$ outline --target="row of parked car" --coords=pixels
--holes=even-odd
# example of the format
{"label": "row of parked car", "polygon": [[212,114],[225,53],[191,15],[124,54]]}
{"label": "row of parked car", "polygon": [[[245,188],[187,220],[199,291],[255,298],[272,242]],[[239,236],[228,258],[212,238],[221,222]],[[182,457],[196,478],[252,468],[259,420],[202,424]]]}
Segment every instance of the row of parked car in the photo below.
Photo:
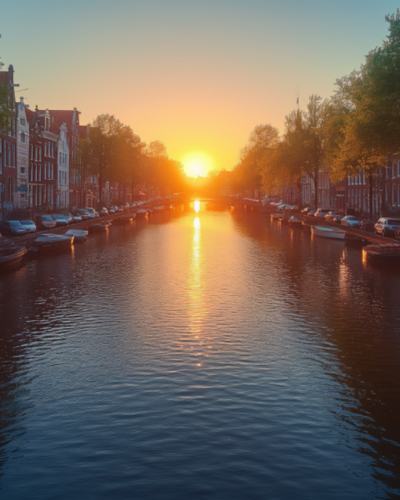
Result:
{"label": "row of parked car", "polygon": [[132,203],[127,203],[119,206],[113,205],[107,208],[105,207],[98,211],[91,207],[86,207],[82,209],[77,209],[71,213],[67,212],[52,214],[37,215],[34,221],[30,220],[14,220],[0,221],[0,234],[12,236],[21,236],[33,233],[38,230],[43,230],[50,229],[101,217],[111,214],[119,213],[134,208],[139,207],[145,202],[136,202]]}
{"label": "row of parked car", "polygon": [[326,209],[319,209],[316,211],[309,208],[305,208],[302,213],[307,215],[325,219],[329,222],[339,223],[340,224],[346,226],[360,229],[386,237],[393,236],[398,239],[400,239],[400,219],[389,217],[382,217],[374,224],[371,220],[361,219],[354,215],[345,215],[338,211]]}

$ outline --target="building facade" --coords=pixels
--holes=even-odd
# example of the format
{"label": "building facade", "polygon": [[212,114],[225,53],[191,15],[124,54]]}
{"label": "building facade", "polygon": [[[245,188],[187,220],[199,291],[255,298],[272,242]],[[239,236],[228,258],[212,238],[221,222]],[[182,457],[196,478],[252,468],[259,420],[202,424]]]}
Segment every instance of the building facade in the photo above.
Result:
{"label": "building facade", "polygon": [[16,128],[16,117],[15,96],[14,87],[19,85],[14,84],[14,73],[13,66],[9,65],[8,71],[0,71],[0,82],[9,88],[10,92],[10,106],[13,111],[13,116],[10,121],[9,130],[0,131],[0,218],[6,219],[17,205],[17,156],[16,151],[17,147]]}
{"label": "building facade", "polygon": [[21,97],[19,102],[16,107],[17,113],[17,121],[16,123],[17,133],[17,197],[16,204],[18,209],[27,209],[29,206],[29,196],[28,192],[29,176],[29,124],[27,120],[26,111],[27,106],[24,102],[23,97]]}

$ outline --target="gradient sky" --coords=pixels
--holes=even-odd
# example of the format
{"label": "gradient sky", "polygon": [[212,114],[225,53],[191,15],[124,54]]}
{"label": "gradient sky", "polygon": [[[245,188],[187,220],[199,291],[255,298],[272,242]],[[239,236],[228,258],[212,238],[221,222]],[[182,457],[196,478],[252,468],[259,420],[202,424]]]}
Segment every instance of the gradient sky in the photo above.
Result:
{"label": "gradient sky", "polygon": [[210,159],[207,168],[232,169],[252,129],[259,123],[270,123],[283,131],[284,116],[294,108],[298,85],[300,89],[300,104],[304,106],[310,94],[315,93],[325,97],[332,95],[335,80],[360,66],[369,50],[380,44],[387,34],[386,14],[395,12],[398,4],[392,1],[346,0],[331,1],[209,0],[70,0],[66,2],[51,0],[2,0],[0,12],[0,56],[5,65],[14,64],[15,81],[28,90],[21,93],[31,108],[68,109],[76,107],[81,111],[81,125],[90,122],[100,113],[110,113],[129,125],[146,142],[157,139],[165,143],[170,157],[181,160],[197,151]]}

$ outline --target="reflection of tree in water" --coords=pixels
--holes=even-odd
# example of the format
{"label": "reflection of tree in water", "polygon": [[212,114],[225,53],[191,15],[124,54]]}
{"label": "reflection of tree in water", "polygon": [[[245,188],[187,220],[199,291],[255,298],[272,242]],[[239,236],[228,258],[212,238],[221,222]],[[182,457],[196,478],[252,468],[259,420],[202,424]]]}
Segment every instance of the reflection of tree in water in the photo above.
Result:
{"label": "reflection of tree in water", "polygon": [[363,267],[361,249],[347,248],[343,243],[315,238],[300,230],[283,227],[253,215],[234,214],[236,229],[247,235],[262,241],[269,251],[276,250],[277,264],[285,277],[287,272],[291,282],[286,298],[287,306],[309,321],[316,342],[322,345],[326,342],[337,347],[329,353],[336,356],[340,373],[328,372],[332,367],[330,362],[326,364],[325,371],[342,386],[342,413],[334,417],[340,419],[344,427],[356,432],[360,445],[358,453],[372,457],[373,476],[393,491],[400,488],[400,381],[399,373],[400,349],[400,297],[399,272],[383,267]]}

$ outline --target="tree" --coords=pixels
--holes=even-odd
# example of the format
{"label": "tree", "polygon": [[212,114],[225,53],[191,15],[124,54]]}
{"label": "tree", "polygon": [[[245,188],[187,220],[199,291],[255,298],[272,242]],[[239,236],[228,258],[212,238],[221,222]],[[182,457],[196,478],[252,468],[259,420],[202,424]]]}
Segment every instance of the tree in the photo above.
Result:
{"label": "tree", "polygon": [[302,177],[306,172],[313,179],[315,188],[315,208],[318,209],[318,188],[319,172],[325,166],[324,125],[327,114],[328,104],[326,100],[322,101],[321,96],[311,95],[307,107],[307,111],[294,110],[285,117],[285,133],[281,140],[273,143],[272,148],[264,152],[261,162],[263,166],[263,182],[268,189],[277,188],[286,184],[296,184],[299,196]]}
{"label": "tree", "polygon": [[354,71],[349,75],[337,80],[337,88],[331,102],[331,114],[327,121],[326,136],[333,176],[338,179],[348,175],[358,174],[360,169],[364,169],[369,185],[369,199],[370,215],[372,219],[372,203],[374,176],[379,168],[385,165],[387,156],[399,154],[400,145],[400,12],[398,8],[397,13],[385,18],[389,25],[389,33],[388,40],[383,42],[382,46],[374,49],[367,55],[365,64],[362,65],[359,71]]}
{"label": "tree", "polygon": [[247,145],[240,151],[240,159],[234,170],[236,182],[244,188],[256,190],[260,188],[262,184],[263,163],[269,151],[276,145],[279,140],[279,133],[276,128],[269,124],[257,125],[251,133]]}
{"label": "tree", "polygon": [[12,91],[10,87],[0,82],[0,130],[4,132],[10,128],[10,124],[13,117],[13,95]]}
{"label": "tree", "polygon": [[143,146],[141,142],[140,137],[133,133],[132,129],[122,123],[112,115],[104,114],[98,116],[94,121],[88,132],[87,140],[81,144],[81,152],[82,162],[87,168],[88,172],[98,177],[100,193],[100,203],[103,199],[103,187],[106,181],[116,181],[124,183],[128,179],[134,178],[134,172],[137,167],[138,163],[137,159]]}

